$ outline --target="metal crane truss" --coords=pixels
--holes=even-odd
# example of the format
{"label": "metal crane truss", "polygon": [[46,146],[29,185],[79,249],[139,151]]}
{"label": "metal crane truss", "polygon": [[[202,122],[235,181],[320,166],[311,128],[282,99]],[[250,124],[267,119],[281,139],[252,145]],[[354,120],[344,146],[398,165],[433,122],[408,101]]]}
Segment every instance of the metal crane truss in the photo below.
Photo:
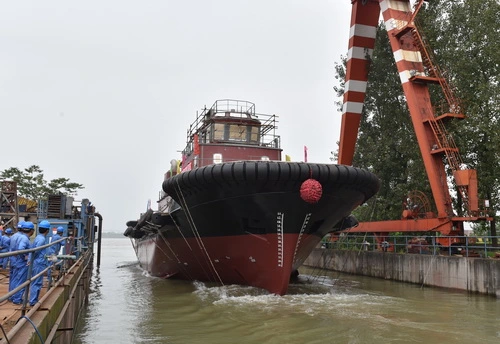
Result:
{"label": "metal crane truss", "polygon": [[16,226],[17,224],[19,216],[18,202],[17,193],[17,183],[12,181],[2,181],[0,184],[0,217],[4,223],[5,228]]}
{"label": "metal crane truss", "polygon": [[[459,103],[438,67],[432,63],[432,56],[415,24],[414,19],[424,0],[418,0],[413,11],[409,0],[353,0],[343,103],[339,155],[338,163],[351,166],[367,87],[369,60],[372,55],[375,43],[377,25],[381,12],[386,27],[417,139],[435,202],[437,214],[430,212],[424,217],[413,217],[411,211],[403,212],[401,220],[365,222],[349,231],[354,232],[438,231],[446,235],[463,235],[463,221],[491,220],[479,207],[477,180],[476,170],[465,168],[452,137],[445,129],[446,120],[466,118],[460,112]],[[463,217],[454,216],[444,160],[453,173],[453,177],[463,203]],[[448,103],[443,113],[435,114],[435,107],[431,104],[428,84],[439,84]]]}

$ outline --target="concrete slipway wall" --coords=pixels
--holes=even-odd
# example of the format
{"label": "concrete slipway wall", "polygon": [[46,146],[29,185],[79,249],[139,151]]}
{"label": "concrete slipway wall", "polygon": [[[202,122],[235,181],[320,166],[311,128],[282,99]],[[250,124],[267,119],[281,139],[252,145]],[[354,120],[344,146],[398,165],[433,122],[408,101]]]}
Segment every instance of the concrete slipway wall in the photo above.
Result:
{"label": "concrete slipway wall", "polygon": [[476,293],[481,293],[495,296],[500,299],[500,259],[469,258],[452,256],[440,256],[413,254],[400,254],[389,252],[355,251],[326,249],[316,248],[304,262],[305,266],[321,268],[348,273],[413,283],[424,285],[458,289]]}

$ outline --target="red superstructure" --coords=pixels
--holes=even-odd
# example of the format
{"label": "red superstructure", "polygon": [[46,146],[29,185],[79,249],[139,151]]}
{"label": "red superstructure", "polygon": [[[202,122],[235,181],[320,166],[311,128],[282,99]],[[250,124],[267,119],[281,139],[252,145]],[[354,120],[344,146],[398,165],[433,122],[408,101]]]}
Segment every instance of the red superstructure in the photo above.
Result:
{"label": "red superstructure", "polygon": [[210,108],[205,108],[191,125],[187,132],[187,145],[183,152],[183,158],[181,169],[183,171],[216,163],[246,160],[272,160],[277,161],[281,160],[280,136],[276,134],[277,123],[278,119],[276,115],[257,114],[253,103],[240,100],[225,99],[216,101]]}
{"label": "red superstructure", "polygon": [[[424,2],[424,0],[417,1],[413,10],[409,0],[353,0],[344,100],[338,164],[351,165],[363,107],[368,77],[369,58],[373,51],[378,20],[382,13],[414,128],[436,206],[437,214],[430,211],[414,210],[411,200],[404,211],[400,220],[369,222],[362,223],[349,232],[376,232],[380,233],[410,231],[436,231],[446,235],[464,235],[463,221],[491,220],[479,204],[476,170],[466,168],[460,157],[459,152],[445,126],[447,120],[466,118],[461,112],[460,105],[437,66],[432,63],[430,51],[426,47],[413,20]],[[457,213],[464,216],[456,216],[452,204],[444,162],[451,169],[464,206]],[[447,101],[447,108],[441,113],[436,113],[436,108],[431,104],[428,84],[439,84]],[[442,240],[442,244],[447,246],[451,244],[451,240]],[[421,200],[423,195],[412,193],[417,196],[416,200]],[[423,208],[424,204],[418,204],[419,208]]]}

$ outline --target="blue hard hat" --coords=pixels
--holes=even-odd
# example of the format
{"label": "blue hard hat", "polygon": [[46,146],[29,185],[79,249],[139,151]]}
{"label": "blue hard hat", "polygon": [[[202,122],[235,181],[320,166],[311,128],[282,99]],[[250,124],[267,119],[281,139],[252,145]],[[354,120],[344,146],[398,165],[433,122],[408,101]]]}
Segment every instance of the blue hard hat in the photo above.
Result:
{"label": "blue hard hat", "polygon": [[43,228],[48,229],[50,228],[50,222],[46,220],[42,220],[39,224],[39,226],[38,224],[39,228]]}
{"label": "blue hard hat", "polygon": [[62,226],[58,226],[60,227],[57,227],[57,232],[61,233],[64,232],[64,228]]}
{"label": "blue hard hat", "polygon": [[25,222],[23,222],[22,227],[23,230],[32,230],[34,229],[34,225],[33,222],[29,221]]}
{"label": "blue hard hat", "polygon": [[21,229],[24,223],[24,221],[19,221],[17,225],[17,228],[20,229]]}
{"label": "blue hard hat", "polygon": [[13,232],[12,228],[8,228],[5,230],[5,234],[12,234]]}

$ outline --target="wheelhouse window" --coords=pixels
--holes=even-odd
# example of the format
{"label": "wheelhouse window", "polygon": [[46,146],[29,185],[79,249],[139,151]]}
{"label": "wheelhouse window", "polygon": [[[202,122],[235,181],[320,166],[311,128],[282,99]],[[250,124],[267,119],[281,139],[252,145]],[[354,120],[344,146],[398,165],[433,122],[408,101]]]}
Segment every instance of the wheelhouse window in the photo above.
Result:
{"label": "wheelhouse window", "polygon": [[[210,141],[222,141],[245,142],[251,144],[258,144],[260,140],[260,127],[246,124],[222,123],[214,123],[211,127],[207,129],[206,136],[210,135]],[[203,134],[202,136],[202,143],[203,141]]]}
{"label": "wheelhouse window", "polygon": [[234,141],[246,141],[247,139],[247,126],[245,125],[240,125],[232,124],[230,125],[229,134],[229,140]]}
{"label": "wheelhouse window", "polygon": [[213,134],[213,140],[220,141],[224,140],[224,123],[215,123],[213,127],[214,127]]}
{"label": "wheelhouse window", "polygon": [[256,126],[252,126],[251,128],[250,126],[250,140],[248,140],[252,143],[258,143],[259,141],[259,130],[260,128]]}

